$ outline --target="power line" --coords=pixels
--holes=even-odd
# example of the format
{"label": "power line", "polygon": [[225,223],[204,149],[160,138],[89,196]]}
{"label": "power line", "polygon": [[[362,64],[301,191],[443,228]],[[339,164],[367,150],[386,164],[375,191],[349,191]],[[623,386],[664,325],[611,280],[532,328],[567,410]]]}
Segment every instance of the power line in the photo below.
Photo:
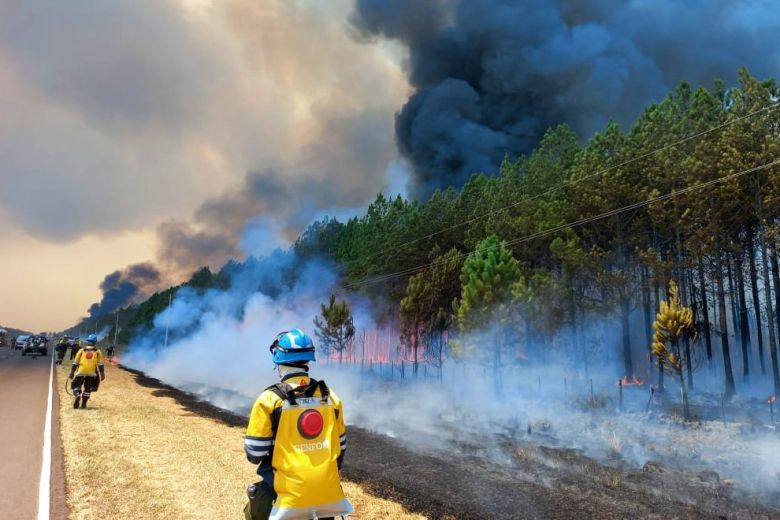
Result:
{"label": "power line", "polygon": [[[553,228],[507,241],[507,245],[514,245],[530,241],[568,229],[581,226],[592,222],[644,207],[657,202],[662,202],[698,190],[707,188],[711,186],[755,172],[767,169],[780,164],[780,159],[758,166],[704,182],[662,195],[647,199],[616,209],[557,226]],[[452,259],[437,261],[359,281],[344,285],[343,287],[352,289],[366,285],[374,284],[402,276],[414,274],[444,264]],[[467,253],[459,253],[457,259],[465,258],[475,253],[477,249]]]}
{"label": "power line", "polygon": [[516,207],[523,203],[545,196],[565,188],[570,187],[608,172],[654,155],[715,131],[755,116],[763,112],[768,112],[778,107],[780,103],[776,102],[750,113],[724,122],[708,129],[692,134],[681,139],[622,162],[573,180],[566,180],[561,184],[532,196],[523,197],[519,200],[508,205],[490,210],[480,215],[465,220],[453,225],[428,234],[381,250],[359,259],[349,260],[343,263],[348,265],[361,261],[366,261],[399,248],[419,242],[479,221],[495,213]]}

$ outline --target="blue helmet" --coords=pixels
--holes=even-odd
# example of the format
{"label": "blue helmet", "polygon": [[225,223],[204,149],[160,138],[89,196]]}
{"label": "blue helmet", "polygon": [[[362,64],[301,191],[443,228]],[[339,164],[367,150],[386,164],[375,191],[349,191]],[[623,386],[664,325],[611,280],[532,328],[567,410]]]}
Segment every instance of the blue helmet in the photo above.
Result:
{"label": "blue helmet", "polygon": [[274,364],[287,364],[294,365],[310,361],[315,361],[315,348],[311,338],[299,329],[293,329],[289,331],[280,333],[270,348],[273,358]]}
{"label": "blue helmet", "polygon": [[93,345],[97,343],[98,339],[96,335],[94,334],[90,334],[87,338],[87,342]]}

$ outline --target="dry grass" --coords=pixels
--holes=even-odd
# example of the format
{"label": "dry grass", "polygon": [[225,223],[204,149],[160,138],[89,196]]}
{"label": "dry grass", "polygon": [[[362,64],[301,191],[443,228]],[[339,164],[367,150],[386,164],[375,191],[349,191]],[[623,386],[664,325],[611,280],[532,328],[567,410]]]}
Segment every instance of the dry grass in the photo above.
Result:
{"label": "dry grass", "polygon": [[[256,480],[253,466],[246,462],[243,450],[243,429],[229,426],[187,411],[170,398],[154,396],[154,390],[137,385],[133,375],[111,366],[107,367],[107,380],[89,402],[91,409],[72,410],[73,398],[65,393],[64,386],[69,367],[64,365],[57,370],[61,407],[60,413],[71,519],[75,520],[110,519],[131,519],[135,520],[175,518],[218,520],[243,518],[246,485]],[[343,488],[358,512],[350,518],[359,519],[387,518],[400,519],[420,519],[425,517],[408,513],[398,504],[369,495],[356,484],[345,482]]]}

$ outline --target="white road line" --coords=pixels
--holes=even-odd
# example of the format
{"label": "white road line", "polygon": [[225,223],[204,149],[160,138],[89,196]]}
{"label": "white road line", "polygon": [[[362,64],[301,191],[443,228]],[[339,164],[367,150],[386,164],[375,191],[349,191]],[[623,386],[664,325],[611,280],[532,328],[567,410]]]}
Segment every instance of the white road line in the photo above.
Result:
{"label": "white road line", "polygon": [[53,383],[54,355],[52,355],[52,363],[51,363],[46,416],[45,420],[43,449],[42,456],[41,471],[38,500],[38,520],[49,520],[50,516],[50,491],[52,448],[52,403],[53,395],[52,391]]}

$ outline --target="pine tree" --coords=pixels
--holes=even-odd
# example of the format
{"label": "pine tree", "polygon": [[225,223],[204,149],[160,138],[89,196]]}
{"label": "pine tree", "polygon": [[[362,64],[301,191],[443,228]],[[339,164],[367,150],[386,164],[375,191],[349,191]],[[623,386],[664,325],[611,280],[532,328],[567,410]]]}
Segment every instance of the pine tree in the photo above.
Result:
{"label": "pine tree", "polygon": [[514,293],[522,280],[519,263],[512,255],[505,241],[500,241],[496,235],[490,235],[479,243],[474,253],[465,261],[461,274],[462,290],[456,313],[457,321],[462,334],[477,333],[483,336],[478,345],[491,353],[496,389],[501,390],[501,354],[504,344],[505,327]]}
{"label": "pine tree", "polygon": [[426,338],[432,313],[431,288],[427,273],[419,273],[409,279],[405,295],[400,304],[401,336],[403,342],[412,353],[413,373],[417,377],[421,349]]}
{"label": "pine tree", "polygon": [[331,295],[327,305],[321,304],[321,316],[315,317],[314,322],[316,329],[316,334],[321,344],[321,348],[326,355],[335,350],[338,353],[340,365],[343,360],[343,354],[351,347],[355,332],[352,315],[347,302],[345,301],[337,302],[335,295]]}
{"label": "pine tree", "polygon": [[694,366],[691,358],[692,348],[681,348],[681,342],[692,339],[694,335],[693,314],[692,309],[683,305],[681,301],[676,283],[672,280],[669,287],[669,299],[660,302],[660,308],[653,326],[653,334],[652,353],[657,359],[659,368],[677,379],[680,385],[684,409],[684,416],[687,421],[690,417],[686,380],[686,366]]}

